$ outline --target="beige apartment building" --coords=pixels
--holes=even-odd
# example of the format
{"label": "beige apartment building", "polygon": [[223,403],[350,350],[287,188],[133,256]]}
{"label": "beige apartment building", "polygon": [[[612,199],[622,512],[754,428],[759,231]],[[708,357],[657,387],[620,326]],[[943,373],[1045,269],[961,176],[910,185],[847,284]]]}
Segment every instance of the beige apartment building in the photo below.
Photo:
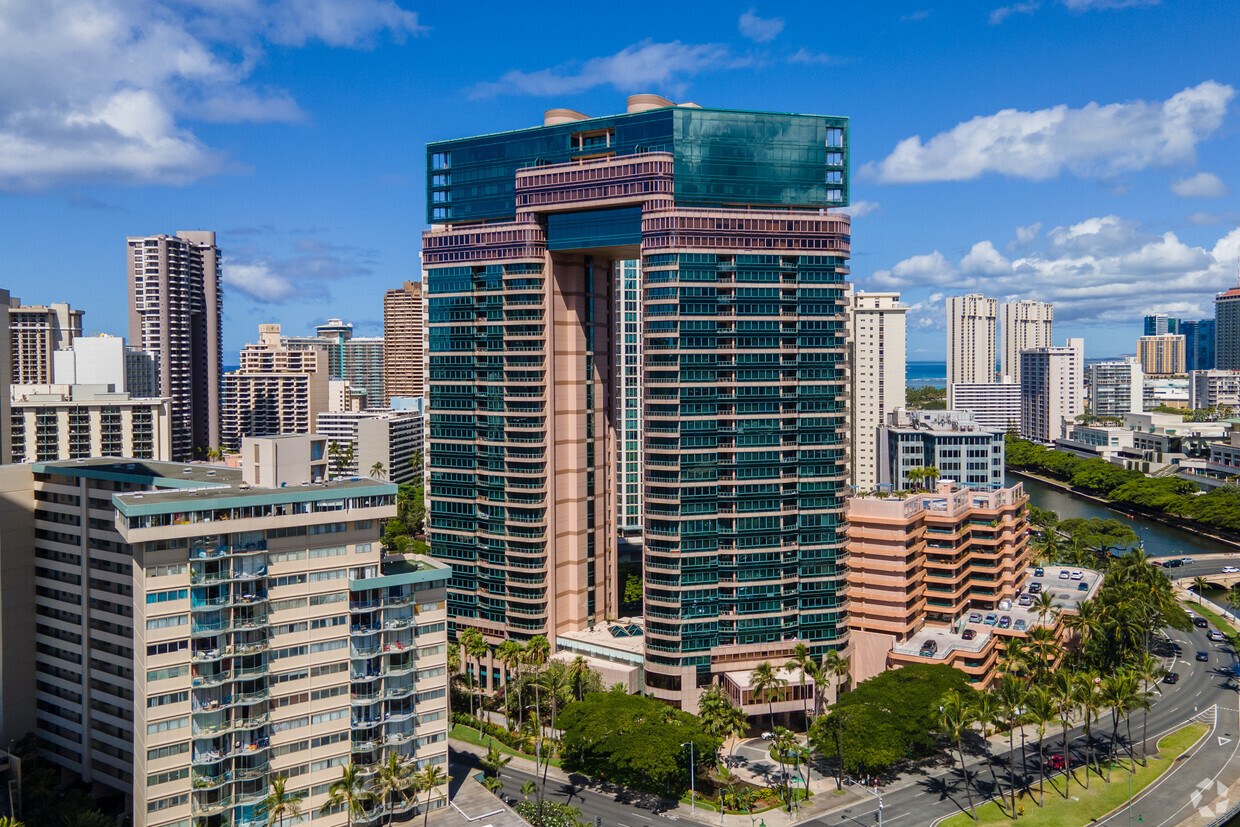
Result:
{"label": "beige apartment building", "polygon": [[904,406],[906,394],[906,322],[907,306],[901,305],[899,293],[858,293],[849,293],[849,346],[851,389],[852,460],[851,483],[856,491],[874,490],[879,481],[880,429],[887,421],[888,416]]}
{"label": "beige apartment building", "polygon": [[386,397],[422,397],[424,393],[424,348],[423,301],[422,281],[405,281],[401,289],[387,290],[384,299],[384,364]]}
{"label": "beige apartment building", "polygon": [[[378,541],[381,521],[395,514],[396,485],[372,480],[303,484],[311,471],[268,463],[256,485],[264,440],[246,441],[257,461],[245,470],[108,458],[0,468],[0,508],[33,515],[37,536],[3,533],[6,587],[33,580],[35,624],[4,626],[4,739],[19,737],[32,727],[44,741],[48,758],[83,780],[129,797],[136,827],[246,827],[267,823],[258,808],[275,776],[287,777],[289,791],[306,793],[303,810],[326,827],[346,824],[343,810],[320,816],[328,787],[351,761],[370,777],[391,752],[412,768],[447,763],[446,566],[425,559],[383,559]],[[442,804],[425,796],[418,802],[396,802],[396,811],[405,815]],[[388,814],[380,803],[354,824],[379,824]],[[33,578],[14,565],[22,558],[33,561]]]}
{"label": "beige apartment building", "polygon": [[10,406],[11,461],[15,463],[98,457],[126,457],[151,460],[170,461],[172,447],[169,398],[134,398],[128,393],[111,391],[111,386],[81,385],[20,386],[13,385]]}
{"label": "beige apartment building", "polygon": [[46,305],[22,305],[19,299],[13,298],[9,300],[8,317],[11,350],[12,382],[19,384],[50,384],[56,380],[53,375],[53,361],[55,352],[72,347],[75,338],[82,336],[83,310],[74,310],[66,303],[54,303]]}
{"label": "beige apartment building", "polygon": [[314,431],[316,415],[330,408],[330,381],[326,346],[291,343],[282,338],[280,324],[259,324],[259,343],[247,344],[240,352],[239,370],[224,375],[224,402],[222,446],[237,451],[244,437],[280,434],[308,434]]}
{"label": "beige apartment building", "polygon": [[1146,375],[1157,376],[1179,375],[1185,373],[1185,335],[1166,334],[1165,335],[1143,336],[1138,339],[1138,357],[1143,371]]}

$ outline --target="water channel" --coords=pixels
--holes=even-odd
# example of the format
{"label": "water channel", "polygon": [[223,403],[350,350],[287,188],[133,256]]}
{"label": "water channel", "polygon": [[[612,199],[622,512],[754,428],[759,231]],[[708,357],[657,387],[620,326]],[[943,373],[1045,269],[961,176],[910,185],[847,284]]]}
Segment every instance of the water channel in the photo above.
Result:
{"label": "water channel", "polygon": [[1035,480],[1009,475],[1005,484],[1022,483],[1032,505],[1056,512],[1060,519],[1097,517],[1105,519],[1117,519],[1131,526],[1144,543],[1145,551],[1151,556],[1191,556],[1199,554],[1234,552],[1234,548],[1199,535],[1144,518],[1137,514],[1129,516]]}

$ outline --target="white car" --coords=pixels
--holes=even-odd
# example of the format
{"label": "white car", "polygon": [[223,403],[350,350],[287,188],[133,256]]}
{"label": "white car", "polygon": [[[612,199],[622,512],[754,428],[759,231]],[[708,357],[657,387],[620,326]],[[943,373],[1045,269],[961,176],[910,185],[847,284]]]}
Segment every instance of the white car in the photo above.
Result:
{"label": "white car", "polygon": [[1240,573],[1240,568],[1235,567],[1229,565],[1222,568],[1222,573],[1229,574]]}
{"label": "white car", "polygon": [[1083,576],[1082,572],[1078,570],[1071,572],[1071,579],[1075,581],[1076,580],[1081,580]]}
{"label": "white car", "polygon": [[760,737],[764,740],[771,740],[774,736],[772,732],[763,732]]}

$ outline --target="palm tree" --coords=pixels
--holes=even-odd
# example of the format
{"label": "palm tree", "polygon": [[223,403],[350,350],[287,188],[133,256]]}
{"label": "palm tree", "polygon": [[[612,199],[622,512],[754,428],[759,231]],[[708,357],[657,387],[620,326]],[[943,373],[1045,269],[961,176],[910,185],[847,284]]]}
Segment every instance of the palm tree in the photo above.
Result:
{"label": "palm tree", "polygon": [[732,737],[736,739],[729,759],[734,759],[735,751],[741,739],[749,730],[749,719],[742,709],[729,705],[719,722],[718,735],[725,740]]}
{"label": "palm tree", "polygon": [[524,646],[519,642],[511,639],[507,639],[500,643],[496,651],[497,656],[505,668],[505,714],[510,727],[510,701],[513,687],[517,689],[516,695],[518,710],[518,728],[523,721],[523,713],[520,694],[520,668],[524,655]]}
{"label": "palm tree", "polygon": [[[970,709],[971,713],[970,717],[980,725],[982,731],[983,741],[987,763],[990,768],[995,789],[1000,786],[996,775],[993,757],[990,753],[990,743],[986,733],[992,728],[996,728],[1002,720],[1002,712],[996,695],[989,692],[980,692],[976,694]],[[997,801],[1002,809],[1004,799],[1000,794]]]}
{"label": "palm tree", "polygon": [[1096,676],[1089,672],[1083,672],[1076,675],[1075,702],[1080,707],[1084,718],[1084,732],[1087,748],[1087,761],[1085,769],[1085,789],[1089,788],[1090,772],[1094,764],[1094,751],[1091,730],[1092,723],[1098,716],[1099,705],[1098,690],[1094,680]]}
{"label": "palm tree", "polygon": [[1229,591],[1227,595],[1227,602],[1233,617],[1238,617],[1237,612],[1240,608],[1240,584],[1235,584]]}
{"label": "palm tree", "polygon": [[[535,679],[535,686],[546,693],[550,706],[550,722],[553,738],[555,738],[557,712],[560,701],[569,696],[571,688],[571,681],[568,668],[563,662],[558,660],[550,663]],[[544,782],[547,769],[544,765]]]}
{"label": "palm tree", "polygon": [[727,710],[732,708],[730,701],[719,686],[712,686],[701,694],[698,701],[698,715],[704,729],[709,733],[716,736],[720,736],[727,714]]}
{"label": "palm tree", "polygon": [[1002,672],[1013,675],[1028,674],[1030,671],[1029,667],[1031,662],[1026,642],[1023,638],[1010,637],[1001,642],[998,656],[999,668]]}
{"label": "palm tree", "polygon": [[750,684],[752,688],[754,698],[760,702],[764,700],[768,703],[771,729],[774,730],[773,700],[782,696],[782,689],[786,684],[786,680],[779,677],[768,660],[758,665],[750,674]]}
{"label": "palm tree", "polygon": [[520,792],[524,799],[524,800],[528,802],[529,796],[535,794],[537,787],[533,781],[525,781],[520,788]]}
{"label": "palm tree", "polygon": [[941,474],[940,470],[934,466],[928,466],[923,469],[924,478],[929,482],[927,488],[932,489]]}
{"label": "palm tree", "polygon": [[380,767],[372,782],[374,795],[384,803],[388,811],[388,827],[393,823],[395,802],[395,797],[398,793],[403,796],[413,783],[412,771],[408,765],[402,762],[396,752],[389,752],[386,760]]}
{"label": "palm tree", "polygon": [[414,473],[417,474],[421,472],[423,467],[423,451],[420,449],[414,451],[409,462],[410,465]]}
{"label": "palm tree", "polygon": [[503,787],[503,783],[499,778],[487,776],[483,778],[482,783],[487,790],[498,796],[502,791]]}
{"label": "palm tree", "polygon": [[905,472],[904,476],[909,488],[915,490],[919,487],[919,483],[925,478],[925,473],[923,468],[919,467],[914,467]]}
{"label": "palm tree", "polygon": [[526,663],[535,667],[540,666],[546,663],[550,654],[550,647],[547,638],[542,635],[538,635],[531,638],[525,645],[526,656]]}
{"label": "palm tree", "polygon": [[798,642],[794,647],[792,655],[783,668],[789,672],[799,670],[798,680],[805,702],[805,715],[807,732],[810,718],[809,697],[804,691],[807,677],[814,682],[815,686],[821,681],[821,674],[808,646],[804,643]]}
{"label": "palm tree", "polygon": [[1028,639],[1030,648],[1037,661],[1036,677],[1041,679],[1049,662],[1053,662],[1060,645],[1059,641],[1055,633],[1051,628],[1044,626],[1038,626],[1030,631]]}
{"label": "palm tree", "polygon": [[341,779],[332,783],[328,789],[328,799],[319,812],[325,815],[331,810],[344,804],[348,827],[352,826],[354,818],[362,816],[365,809],[364,805],[374,800],[374,794],[366,789],[366,780],[358,766],[352,762],[342,767]]}
{"label": "palm tree", "polygon": [[1074,632],[1082,647],[1088,643],[1091,639],[1101,628],[1102,623],[1101,608],[1095,601],[1086,599],[1080,603],[1075,614],[1069,614],[1065,617],[1063,622],[1068,629]]}
{"label": "palm tree", "polygon": [[416,777],[417,791],[424,791],[428,793],[424,815],[424,827],[427,821],[430,809],[429,805],[433,797],[437,796],[441,802],[446,800],[441,787],[452,780],[450,776],[446,774],[435,764],[429,764]]}
{"label": "palm tree", "polygon": [[1197,594],[1199,605],[1201,602],[1201,595],[1204,590],[1209,587],[1209,584],[1205,577],[1198,576],[1193,579],[1192,588]]}
{"label": "palm tree", "polygon": [[497,779],[501,776],[502,769],[512,762],[512,757],[500,752],[492,743],[488,748],[487,756],[481,761],[484,771],[489,772]]}
{"label": "palm tree", "polygon": [[1050,690],[1040,686],[1036,686],[1029,691],[1026,700],[1026,706],[1030,719],[1036,723],[1038,728],[1039,807],[1044,806],[1045,763],[1044,748],[1044,741],[1047,724],[1055,718],[1057,709],[1055,698]]}
{"label": "palm tree", "polygon": [[[458,632],[458,639],[466,657],[476,661],[478,665],[478,675],[481,676],[482,666],[482,660],[489,651],[489,647],[482,635],[476,628],[467,627]],[[469,687],[470,713],[472,718],[474,715],[474,697],[473,686],[477,682],[471,681]]]}
{"label": "palm tree", "polygon": [[[824,653],[821,664],[820,671],[824,678],[831,677],[835,679],[835,701],[839,702],[841,686],[845,686],[849,683],[850,663],[848,657],[840,653],[839,649],[831,648]],[[815,709],[815,716],[819,713],[819,709]]]}
{"label": "palm tree", "polygon": [[971,724],[971,711],[959,692],[953,689],[948,691],[941,703],[940,722],[944,732],[950,740],[955,742],[960,757],[962,777],[969,804],[969,810],[975,822],[979,820],[972,797],[971,786],[963,749],[963,734]]}
{"label": "palm tree", "polygon": [[784,768],[789,758],[795,760],[794,752],[799,745],[793,732],[782,727],[775,727],[772,747],[780,767],[780,783],[783,788],[786,802],[791,813],[793,806],[793,796],[789,777]]}
{"label": "palm tree", "polygon": [[273,827],[278,824],[283,827],[285,817],[297,819],[301,814],[301,803],[305,796],[305,792],[286,793],[287,776],[275,776],[270,779],[270,792],[260,805],[259,812],[266,814],[268,827]]}
{"label": "palm tree", "polygon": [[[1063,741],[1062,752],[1067,765],[1068,754],[1069,720],[1075,708],[1077,699],[1077,685],[1072,674],[1065,670],[1054,672],[1049,689],[1056,706],[1062,727],[1062,735]],[[1064,798],[1068,797],[1072,774],[1070,766],[1066,766]]]}
{"label": "palm tree", "polygon": [[381,461],[377,461],[371,466],[370,473],[371,477],[378,479],[384,479],[386,475],[384,465]]}
{"label": "palm tree", "polygon": [[589,665],[583,656],[577,655],[568,668],[568,675],[573,691],[574,697],[579,701],[583,699],[584,691],[587,683],[587,679],[591,672]]}
{"label": "palm tree", "polygon": [[1058,608],[1054,602],[1054,598],[1050,592],[1043,591],[1039,593],[1031,608],[1037,616],[1040,623],[1045,624],[1045,620],[1058,612]]}
{"label": "palm tree", "polygon": [[1016,792],[1014,738],[1016,727],[1023,724],[1023,708],[1027,690],[1025,685],[1012,673],[1006,673],[1001,676],[996,692],[1004,716],[1007,720],[1009,732],[1009,781],[1011,788],[1013,813],[1016,811]]}

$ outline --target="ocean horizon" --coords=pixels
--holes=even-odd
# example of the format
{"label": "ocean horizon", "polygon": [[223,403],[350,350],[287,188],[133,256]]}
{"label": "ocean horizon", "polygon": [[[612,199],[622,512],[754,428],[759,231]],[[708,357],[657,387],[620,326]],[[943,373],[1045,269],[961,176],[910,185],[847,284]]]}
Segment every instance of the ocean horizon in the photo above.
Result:
{"label": "ocean horizon", "polygon": [[945,388],[947,383],[946,361],[910,361],[906,362],[906,386],[911,388],[930,387],[940,387]]}

